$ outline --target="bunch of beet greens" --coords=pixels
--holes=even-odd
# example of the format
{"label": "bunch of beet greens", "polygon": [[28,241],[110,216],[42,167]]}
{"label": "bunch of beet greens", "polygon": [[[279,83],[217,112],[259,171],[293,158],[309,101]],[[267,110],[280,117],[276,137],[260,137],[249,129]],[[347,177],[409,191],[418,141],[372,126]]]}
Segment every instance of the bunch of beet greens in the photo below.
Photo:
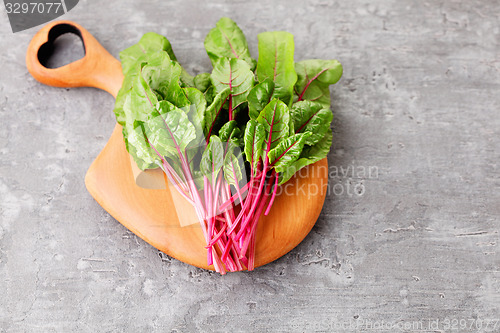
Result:
{"label": "bunch of beet greens", "polygon": [[[294,62],[294,36],[286,32],[266,32],[258,35],[258,62],[251,57],[245,37],[237,25],[229,18],[222,18],[206,37],[205,48],[213,66],[212,73],[205,73],[192,77],[179,64],[166,37],[153,33],[146,33],[139,42],[120,53],[124,78],[123,85],[116,99],[115,112],[118,123],[123,126],[123,133],[127,149],[141,170],[161,167],[171,183],[194,207],[205,237],[208,263],[221,273],[254,268],[256,227],[260,216],[269,213],[279,186],[289,180],[299,169],[326,157],[332,141],[329,85],[336,83],[342,75],[342,66],[337,60],[309,60]],[[241,209],[234,209],[238,203]]]}

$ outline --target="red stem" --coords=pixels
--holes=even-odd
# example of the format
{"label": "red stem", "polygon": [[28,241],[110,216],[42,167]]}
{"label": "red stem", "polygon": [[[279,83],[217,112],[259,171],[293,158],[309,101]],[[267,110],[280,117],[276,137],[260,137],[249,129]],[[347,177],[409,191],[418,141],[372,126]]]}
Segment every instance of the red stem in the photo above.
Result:
{"label": "red stem", "polygon": [[277,192],[278,182],[279,176],[278,178],[278,173],[275,172],[275,180],[273,192],[271,199],[267,208],[264,214],[266,216],[268,215],[273,203]]}

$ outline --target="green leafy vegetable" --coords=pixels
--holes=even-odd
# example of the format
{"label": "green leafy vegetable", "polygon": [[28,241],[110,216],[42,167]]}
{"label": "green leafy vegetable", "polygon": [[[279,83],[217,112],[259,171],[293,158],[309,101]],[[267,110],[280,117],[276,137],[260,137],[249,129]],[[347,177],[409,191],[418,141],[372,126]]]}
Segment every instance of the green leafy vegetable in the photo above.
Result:
{"label": "green leafy vegetable", "polygon": [[150,97],[153,92],[161,100],[167,100],[178,107],[182,107],[190,104],[190,102],[186,95],[186,93],[181,87],[179,83],[182,70],[181,66],[177,63],[170,60],[164,51],[155,55],[149,62],[141,67],[139,76],[140,82],[144,89],[146,94]]}
{"label": "green leafy vegetable", "polygon": [[144,35],[143,36],[138,43],[120,52],[120,57],[123,73],[125,76],[130,75],[134,75],[137,65],[148,58],[148,56],[159,51],[166,51],[170,60],[177,61],[171,45],[167,38],[158,34],[153,32],[149,32]]}
{"label": "green leafy vegetable", "polygon": [[269,78],[268,78],[253,87],[250,91],[247,97],[249,110],[249,117],[256,120],[260,113],[264,108],[271,100],[273,95],[274,89],[274,82]]}
{"label": "green leafy vegetable", "polygon": [[322,60],[312,59],[295,63],[295,69],[298,76],[297,82],[295,86],[295,91],[298,101],[306,100],[315,101],[322,104],[329,109],[330,105],[330,99],[329,86],[336,83],[342,75],[343,69],[340,63],[336,60]]}
{"label": "green leafy vegetable", "polygon": [[[145,34],[139,42],[120,53],[124,78],[123,84],[118,94],[114,110],[117,122],[123,126],[123,134],[127,150],[141,169],[161,167],[172,185],[194,207],[206,242],[207,263],[223,274],[227,271],[252,270],[255,265],[256,230],[260,217],[268,214],[277,195],[277,188],[287,181],[299,170],[326,157],[330,149],[332,139],[329,85],[337,82],[342,74],[342,67],[337,60],[309,60],[294,62],[294,37],[286,32],[266,32],[258,35],[259,62],[251,57],[246,39],[239,27],[230,18],[222,18],[205,38],[205,48],[213,66],[212,72],[192,76],[178,63],[169,41],[164,37],[154,33]],[[241,204],[239,210],[233,207],[237,203]]]}
{"label": "green leafy vegetable", "polygon": [[232,120],[223,125],[219,131],[219,136],[222,142],[231,142],[234,146],[238,146],[240,145],[241,135],[241,131],[236,120]]}
{"label": "green leafy vegetable", "polygon": [[189,120],[185,113],[166,100],[163,100],[158,103],[158,107],[151,115],[145,123],[145,135],[148,139],[149,143],[163,156],[177,156],[179,150],[184,151],[192,141],[196,138],[195,127]]}
{"label": "green leafy vegetable", "polygon": [[272,149],[276,146],[289,135],[289,118],[290,116],[288,108],[284,103],[279,100],[274,99],[262,110],[257,120],[264,127],[266,134],[264,144],[268,150]]}
{"label": "green leafy vegetable", "polygon": [[123,129],[123,135],[127,138],[125,141],[126,148],[133,157],[136,162],[138,167],[141,169],[157,168],[160,162],[160,158],[152,151],[150,146],[145,136],[144,124],[140,121],[135,121],[133,122],[127,123]]}
{"label": "green leafy vegetable", "polygon": [[305,146],[297,160],[289,165],[283,170],[281,174],[279,183],[280,185],[286,182],[298,171],[304,167],[319,161],[326,157],[330,150],[332,139],[332,132],[330,128],[320,141],[313,146],[309,147]]}
{"label": "green leafy vegetable", "polygon": [[193,81],[194,87],[203,93],[205,93],[211,85],[210,74],[208,73],[202,73],[194,77]]}
{"label": "green leafy vegetable", "polygon": [[212,29],[206,37],[205,42],[205,48],[210,59],[214,67],[220,58],[233,58],[240,59],[248,63],[252,71],[255,69],[256,61],[251,57],[246,39],[241,29],[237,26],[235,22],[228,18],[221,18],[217,23],[215,28]]}
{"label": "green leafy vegetable", "polygon": [[204,123],[205,133],[207,141],[208,141],[212,133],[218,119],[221,115],[224,106],[230,94],[230,88],[226,88],[218,93],[211,104],[206,110],[204,118]]}
{"label": "green leafy vegetable", "polygon": [[289,165],[298,159],[301,153],[305,143],[305,140],[312,134],[308,132],[306,133],[300,133],[289,137],[284,140],[278,145],[268,153],[269,161],[274,168],[275,168],[277,172],[281,172],[285,170]]}
{"label": "green leafy vegetable", "polygon": [[263,145],[265,137],[265,131],[264,126],[255,120],[251,119],[247,124],[244,137],[245,146],[244,150],[247,161],[249,162],[253,170],[256,170],[262,154]]}
{"label": "green leafy vegetable", "polygon": [[247,63],[241,60],[237,59],[220,58],[215,62],[213,71],[211,75],[211,81],[215,89],[216,94],[228,88],[230,92],[228,109],[229,115],[229,120],[233,120],[235,116],[234,112],[236,108],[247,101],[247,96],[254,83],[254,75]]}
{"label": "green leafy vegetable", "polygon": [[213,174],[217,174],[224,164],[224,150],[223,145],[221,141],[216,135],[211,136],[209,143],[202,156],[200,167],[202,173],[210,179],[212,178]]}
{"label": "green leafy vegetable", "polygon": [[296,133],[311,133],[311,136],[304,142],[308,145],[314,145],[323,138],[325,134],[330,128],[330,124],[333,118],[333,115],[330,109],[325,108],[323,105],[316,102],[306,101],[302,101],[294,104],[291,110],[291,116],[294,122],[294,128]]}
{"label": "green leafy vegetable", "polygon": [[238,187],[240,182],[243,178],[241,167],[242,167],[241,158],[239,158],[232,152],[227,153],[224,159],[224,163],[223,167],[225,179],[227,180],[228,184]]}
{"label": "green leafy vegetable", "polygon": [[258,43],[259,57],[256,72],[259,83],[267,79],[271,79],[275,84],[272,98],[276,98],[282,100],[285,104],[289,105],[292,100],[293,88],[297,80],[297,75],[295,71],[293,55],[294,55],[294,42],[292,34],[285,32],[265,32],[258,35]]}
{"label": "green leafy vegetable", "polygon": [[182,108],[188,116],[190,121],[193,123],[197,130],[197,137],[200,138],[204,135],[202,130],[205,124],[205,117],[207,105],[203,93],[195,88],[183,88],[185,94],[190,104]]}

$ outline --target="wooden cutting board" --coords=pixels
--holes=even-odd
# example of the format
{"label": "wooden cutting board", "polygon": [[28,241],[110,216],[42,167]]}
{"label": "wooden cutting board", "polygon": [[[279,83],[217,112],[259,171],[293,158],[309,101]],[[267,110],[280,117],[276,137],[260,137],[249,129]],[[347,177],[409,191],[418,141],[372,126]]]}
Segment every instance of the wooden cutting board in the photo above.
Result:
{"label": "wooden cutting board", "polygon": [[[132,165],[124,144],[121,128],[117,123],[107,144],[91,165],[85,177],[85,183],[89,192],[101,206],[128,229],[156,248],[177,259],[194,266],[213,270],[213,266],[208,266],[204,238],[199,224],[181,227],[174,205],[171,189],[147,189],[137,185],[132,169],[137,167]],[[56,21],[48,24],[35,35],[28,48],[26,59],[28,69],[35,79],[45,84],[58,87],[94,87],[105,90],[115,97],[123,80],[120,62],[108,53],[87,30],[72,21]],[[261,218],[258,223],[255,267],[261,266],[282,256],[299,244],[311,230],[321,211],[327,190],[328,170],[327,160],[324,159],[304,169],[282,187],[281,193],[277,196],[269,215]],[[85,50],[85,56],[77,61],[55,69],[50,69],[43,66],[44,62],[51,54],[51,46],[55,39],[64,33],[74,33],[81,37]]]}

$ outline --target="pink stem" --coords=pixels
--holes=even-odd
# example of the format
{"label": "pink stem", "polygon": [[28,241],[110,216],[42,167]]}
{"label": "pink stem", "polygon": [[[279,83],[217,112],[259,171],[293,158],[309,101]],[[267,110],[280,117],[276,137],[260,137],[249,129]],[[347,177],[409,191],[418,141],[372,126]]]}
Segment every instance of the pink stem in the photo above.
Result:
{"label": "pink stem", "polygon": [[[261,203],[260,203],[255,215],[253,217],[250,229],[247,234],[242,247],[240,251],[240,255],[242,253],[246,253],[249,246],[250,241],[253,235],[255,234],[259,219],[262,212],[266,204],[268,195],[264,195],[264,197]],[[251,258],[252,248],[250,248],[249,257],[249,261]]]}
{"label": "pink stem", "polygon": [[251,237],[250,247],[250,251],[247,269],[248,271],[252,271],[254,269],[255,265],[255,248],[256,234],[254,233]]}
{"label": "pink stem", "polygon": [[[234,195],[223,203],[219,208],[220,211],[224,211],[228,206],[235,202],[235,201],[238,197],[238,194],[236,194]],[[242,187],[240,191],[241,191],[241,194],[247,191],[249,186],[249,183],[248,183]]]}
{"label": "pink stem", "polygon": [[[234,231],[238,224],[239,223],[252,202],[253,194],[250,190],[242,206],[242,208],[238,215],[238,216],[231,227],[228,231],[229,234],[234,232]],[[252,185],[254,181],[253,177],[248,184],[250,184],[249,188],[252,189]]]}
{"label": "pink stem", "polygon": [[277,192],[278,182],[278,173],[275,173],[275,180],[273,192],[271,199],[267,208],[264,214],[266,216],[268,215],[273,203]]}
{"label": "pink stem", "polygon": [[221,229],[210,242],[207,246],[207,248],[212,246],[220,239],[224,232],[227,227],[227,224],[223,224],[223,227]]}

